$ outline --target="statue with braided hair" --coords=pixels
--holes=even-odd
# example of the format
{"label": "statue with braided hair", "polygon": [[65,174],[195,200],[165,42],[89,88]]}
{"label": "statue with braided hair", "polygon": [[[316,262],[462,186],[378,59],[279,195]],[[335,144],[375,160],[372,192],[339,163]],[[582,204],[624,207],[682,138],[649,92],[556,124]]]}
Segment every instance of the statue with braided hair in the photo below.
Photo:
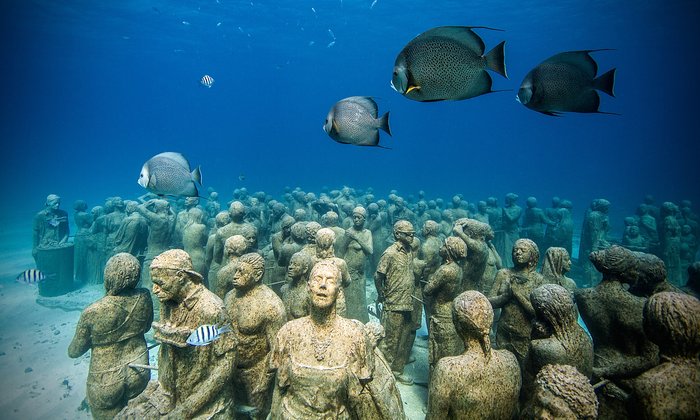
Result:
{"label": "statue with braided hair", "polygon": [[535,390],[533,396],[521,413],[520,419],[560,419],[593,420],[598,418],[598,402],[593,387],[585,376],[578,371],[575,367],[566,365],[546,365],[539,372],[535,380]]}
{"label": "statue with braided hair", "polygon": [[106,295],[86,308],[81,314],[74,337],[68,349],[69,358],[78,358],[91,349],[90,365],[87,382],[87,397],[92,416],[96,419],[111,419],[133,398],[139,395],[146,387],[150,379],[150,370],[141,368],[129,367],[131,363],[148,364],[149,356],[144,334],[150,329],[153,318],[153,307],[149,290],[136,287],[140,277],[140,265],[135,257],[127,253],[119,253],[110,258],[105,266],[104,281]]}
{"label": "statue with braided hair", "polygon": [[465,350],[461,355],[442,358],[435,367],[430,384],[427,420],[448,419],[507,419],[517,414],[518,397],[521,385],[521,378],[518,362],[512,353],[506,350],[492,350],[489,335],[494,315],[492,306],[484,295],[476,291],[465,291],[453,300],[453,317],[456,330],[463,342]]}

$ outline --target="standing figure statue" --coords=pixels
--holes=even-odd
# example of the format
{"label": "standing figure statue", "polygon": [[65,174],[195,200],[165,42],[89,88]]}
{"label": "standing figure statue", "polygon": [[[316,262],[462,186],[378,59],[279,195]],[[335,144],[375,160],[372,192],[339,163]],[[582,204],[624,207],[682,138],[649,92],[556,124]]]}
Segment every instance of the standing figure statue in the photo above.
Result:
{"label": "standing figure statue", "polygon": [[520,238],[520,227],[519,222],[522,212],[522,208],[516,204],[519,195],[512,193],[508,193],[505,197],[505,207],[503,207],[502,223],[504,234],[504,251],[503,255],[504,259],[503,263],[508,267],[513,265],[511,254],[507,251],[511,250],[516,240]]}
{"label": "standing figure statue", "polygon": [[287,283],[281,289],[282,299],[286,308],[287,318],[288,320],[300,318],[309,314],[309,295],[307,285],[308,276],[313,266],[313,261],[306,253],[298,252],[292,256],[287,269]]}
{"label": "standing figure statue", "polygon": [[254,407],[255,411],[253,415],[254,419],[265,419],[270,411],[274,375],[269,370],[271,351],[276,334],[287,319],[284,304],[271,288],[261,283],[265,268],[264,258],[258,253],[249,253],[239,257],[232,283],[234,289],[226,294],[224,304],[232,323],[234,336],[237,343],[236,359],[233,377],[233,391],[236,404]]}
{"label": "standing figure statue", "polygon": [[37,268],[47,276],[46,280],[38,284],[40,296],[55,296],[65,294],[73,289],[74,271],[74,244],[68,241],[69,231],[69,224],[68,213],[60,208],[60,197],[51,193],[46,200],[44,209],[35,214],[33,225],[33,235],[32,252]]}
{"label": "standing figure statue", "polygon": [[316,232],[315,237],[316,253],[314,263],[321,261],[329,261],[336,265],[341,270],[341,281],[340,288],[337,300],[337,311],[339,316],[347,317],[347,306],[344,289],[349,287],[352,283],[352,279],[345,260],[335,256],[334,251],[335,233],[330,228],[321,228]]}
{"label": "standing figure statue", "polygon": [[134,201],[127,201],[126,206],[126,212],[127,216],[123,219],[115,238],[115,248],[114,252],[126,252],[136,257],[142,262],[145,255],[148,238],[148,224],[145,218],[137,211],[138,203]]}
{"label": "standing figure statue", "polygon": [[353,280],[345,291],[347,311],[347,318],[356,319],[364,323],[369,321],[367,310],[366,289],[366,279],[365,272],[368,260],[372,258],[373,250],[372,234],[369,229],[364,228],[366,216],[366,210],[362,207],[355,207],[352,214],[353,226],[345,230],[342,250],[344,258],[347,263],[350,276]]}
{"label": "standing figure statue", "polygon": [[135,287],[140,279],[140,265],[135,257],[126,253],[119,253],[108,260],[104,275],[104,284],[106,295],[86,308],[81,314],[76,329],[75,335],[68,349],[69,358],[78,358],[91,349],[90,365],[87,382],[87,398],[92,416],[96,419],[112,419],[133,398],[140,394],[146,387],[150,379],[150,370],[139,367],[131,367],[130,364],[148,365],[149,354],[144,334],[150,329],[153,318],[153,308],[149,290]]}
{"label": "standing figure statue", "polygon": [[270,416],[271,420],[286,419],[349,419],[358,417],[352,410],[365,386],[370,379],[373,360],[362,326],[355,322],[336,315],[336,300],[340,291],[341,271],[332,261],[324,260],[315,264],[310,274],[308,285],[310,296],[310,315],[287,322],[278,332],[269,368],[276,373],[273,401]]}
{"label": "standing figure statue", "polygon": [[89,279],[88,262],[90,228],[92,224],[92,218],[91,214],[87,212],[87,203],[83,200],[77,200],[74,204],[74,220],[77,230],[74,240],[75,251],[74,256],[75,281],[80,285],[88,283]]}
{"label": "standing figure statue", "polygon": [[488,299],[478,291],[467,291],[462,293],[454,300],[453,309],[455,327],[463,342],[465,350],[461,355],[443,358],[437,362],[430,384],[427,420],[458,419],[511,419],[517,414],[518,398],[521,385],[520,372],[516,358],[508,350],[492,350],[489,335],[493,321],[494,313]]}
{"label": "standing figure statue", "polygon": [[69,222],[67,212],[59,208],[61,201],[60,197],[54,194],[47,195],[44,209],[37,213],[34,218],[33,229],[33,239],[32,254],[36,260],[36,257],[38,249],[60,247],[68,241],[69,231]]}
{"label": "standing figure statue", "polygon": [[549,247],[545,253],[545,258],[541,269],[541,273],[547,282],[557,284],[567,289],[573,295],[577,287],[577,286],[574,280],[565,275],[571,270],[571,259],[569,254],[564,247]]}
{"label": "standing figure statue", "polygon": [[[137,211],[145,218],[148,224],[149,230],[147,241],[147,251],[144,260],[144,267],[150,267],[151,263],[156,256],[164,252],[169,248],[174,227],[175,219],[175,215],[167,201],[160,199],[152,199],[137,206]],[[150,278],[151,270],[145,270],[142,274],[142,284],[146,287],[151,287],[152,283]]]}

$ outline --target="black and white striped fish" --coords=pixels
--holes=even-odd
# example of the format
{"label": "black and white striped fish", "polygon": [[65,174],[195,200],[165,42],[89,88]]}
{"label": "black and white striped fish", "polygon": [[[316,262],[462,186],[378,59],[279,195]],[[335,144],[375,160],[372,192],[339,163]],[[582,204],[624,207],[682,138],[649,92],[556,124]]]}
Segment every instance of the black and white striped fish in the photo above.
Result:
{"label": "black and white striped fish", "polygon": [[213,85],[215,81],[210,75],[205,75],[201,78],[200,82],[202,85],[208,88],[211,88]]}
{"label": "black and white striped fish", "polygon": [[20,273],[16,278],[17,282],[26,284],[33,285],[45,280],[47,277],[45,274],[37,269],[28,269]]}
{"label": "black and white striped fish", "polygon": [[220,337],[222,333],[231,332],[231,328],[228,326],[224,326],[220,328],[216,325],[205,325],[207,324],[199,326],[196,330],[194,330],[191,334],[186,341],[188,345],[197,346],[202,346],[207,345]]}

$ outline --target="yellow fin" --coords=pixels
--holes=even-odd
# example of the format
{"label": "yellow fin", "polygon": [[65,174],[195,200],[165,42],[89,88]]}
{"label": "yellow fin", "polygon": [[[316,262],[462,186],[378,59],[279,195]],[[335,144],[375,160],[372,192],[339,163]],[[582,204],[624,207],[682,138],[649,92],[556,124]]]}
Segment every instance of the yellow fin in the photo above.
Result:
{"label": "yellow fin", "polygon": [[416,86],[412,85],[413,86],[409,86],[405,93],[407,94],[413,90],[419,90],[420,88],[420,86]]}

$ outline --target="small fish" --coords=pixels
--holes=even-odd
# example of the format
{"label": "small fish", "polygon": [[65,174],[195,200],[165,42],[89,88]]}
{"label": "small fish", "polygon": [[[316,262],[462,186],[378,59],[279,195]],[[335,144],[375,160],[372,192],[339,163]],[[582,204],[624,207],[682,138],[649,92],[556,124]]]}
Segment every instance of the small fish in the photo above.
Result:
{"label": "small fish", "polygon": [[431,29],[417,36],[404,47],[395,60],[391,85],[393,89],[412,100],[422,101],[463,100],[492,92],[492,80],[487,70],[492,70],[507,78],[504,54],[504,41],[485,54],[485,43],[472,29],[476,28],[493,29],[484,27],[443,26]]}
{"label": "small fish", "polygon": [[314,7],[312,7],[311,10],[314,14],[315,16],[317,12],[316,11]]}
{"label": "small fish", "polygon": [[189,26],[190,24],[190,22],[186,21],[182,21],[182,24],[186,26]]}
{"label": "small fish", "polygon": [[239,181],[244,181],[246,179],[245,175],[241,174],[238,177]]}
{"label": "small fish", "polygon": [[557,116],[562,112],[597,113],[609,113],[599,111],[600,98],[596,90],[602,91],[614,98],[615,67],[597,78],[597,64],[589,53],[602,50],[583,50],[559,53],[542,62],[528,73],[525,77],[516,96],[516,100],[528,108],[550,116]]}
{"label": "small fish", "polygon": [[206,74],[200,79],[201,86],[202,85],[208,88],[211,88],[215,82],[215,81],[210,75]]}
{"label": "small fish", "polygon": [[219,27],[222,25],[222,22],[217,22],[216,26]]}
{"label": "small fish", "polygon": [[324,130],[331,138],[340,143],[351,144],[363,146],[379,146],[379,128],[391,135],[389,124],[389,111],[378,119],[378,108],[376,103],[371,97],[354,96],[338,101],[330,110],[323,125]]}
{"label": "small fish", "polygon": [[310,41],[308,45],[311,46],[313,46],[315,43],[315,41]]}
{"label": "small fish", "polygon": [[186,341],[190,346],[204,346],[218,339],[223,333],[231,332],[231,328],[228,326],[224,326],[220,328],[216,325],[205,324],[200,326],[190,334]]}
{"label": "small fish", "polygon": [[336,43],[335,39],[334,41],[331,41],[328,45],[327,43],[327,48],[329,48],[333,47]]}
{"label": "small fish", "polygon": [[240,33],[245,33],[242,27],[240,26],[238,26],[237,29],[238,29]]}
{"label": "small fish", "polygon": [[47,276],[42,272],[37,269],[27,269],[18,275],[15,280],[20,283],[22,283],[31,285],[35,285],[40,282],[46,280]]}
{"label": "small fish", "polygon": [[370,8],[371,9],[373,9],[374,5],[375,6],[377,2],[377,0],[375,0],[371,3]]}
{"label": "small fish", "polygon": [[189,196],[194,197],[199,195],[195,182],[202,185],[202,177],[200,167],[190,172],[190,166],[188,161],[182,154],[174,152],[165,152],[157,155],[148,160],[143,166],[138,179],[138,184],[150,191],[158,195]]}
{"label": "small fish", "polygon": [[331,29],[328,29],[329,34],[332,38],[334,41],[336,38],[336,37]]}

